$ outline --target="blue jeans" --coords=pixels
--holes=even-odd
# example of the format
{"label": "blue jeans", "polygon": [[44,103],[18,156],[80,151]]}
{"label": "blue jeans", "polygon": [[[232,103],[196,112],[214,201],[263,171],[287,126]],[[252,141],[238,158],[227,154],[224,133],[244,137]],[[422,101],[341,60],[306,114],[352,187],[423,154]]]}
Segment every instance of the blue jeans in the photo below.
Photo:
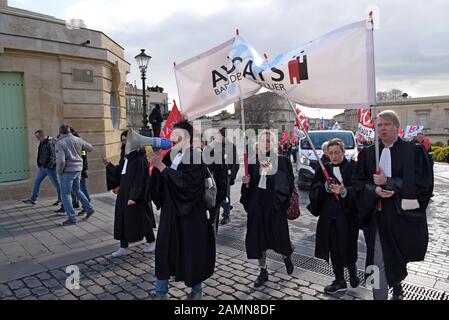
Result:
{"label": "blue jeans", "polygon": [[89,193],[87,183],[87,178],[83,177],[81,177],[80,182],[80,188],[83,193],[86,197],[89,202],[91,202],[90,194]]}
{"label": "blue jeans", "polygon": [[225,219],[225,217],[229,218],[230,214],[230,206],[231,208],[230,196],[227,202],[226,199],[222,201],[223,215],[222,215]]}
{"label": "blue jeans", "polygon": [[[156,296],[163,296],[167,294],[168,293],[169,281],[170,280],[161,280],[157,279],[156,282],[155,286],[155,290]],[[196,294],[201,293],[202,293],[202,284],[201,282],[193,287],[192,288],[192,293]]]}
{"label": "blue jeans", "polygon": [[72,203],[71,192],[73,191],[77,197],[81,202],[87,213],[91,213],[94,209],[91,205],[86,197],[83,193],[80,188],[80,172],[65,172],[60,176],[61,186],[61,199],[69,220],[76,221],[76,214],[73,208]]}
{"label": "blue jeans", "polygon": [[56,169],[51,169],[40,166],[39,170],[35,179],[31,198],[32,201],[36,201],[38,197],[40,189],[40,186],[43,180],[48,176],[51,182],[55,188],[57,192],[58,196],[58,201],[62,200],[61,199],[60,194],[60,184],[56,173]]}

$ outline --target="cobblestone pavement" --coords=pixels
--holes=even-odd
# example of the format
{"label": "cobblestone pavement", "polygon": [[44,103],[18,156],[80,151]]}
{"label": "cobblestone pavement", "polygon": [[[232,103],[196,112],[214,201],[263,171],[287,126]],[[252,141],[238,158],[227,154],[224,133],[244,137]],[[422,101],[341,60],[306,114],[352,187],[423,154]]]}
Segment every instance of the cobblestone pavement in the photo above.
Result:
{"label": "cobblestone pavement", "polygon": [[[56,225],[65,218],[52,213],[51,199],[43,201],[31,208],[16,201],[0,203],[0,299],[98,299],[107,300],[150,299],[154,288],[154,254],[143,254],[141,244],[133,246],[131,255],[121,258],[111,258],[110,253],[116,249],[118,244],[112,238],[114,196],[110,194],[95,195],[93,202],[98,211],[92,218],[77,225],[63,228]],[[313,258],[316,219],[304,207],[307,203],[307,192],[301,192],[302,213],[300,218],[290,223],[290,232],[295,249],[294,262],[296,266],[293,276],[286,275],[284,264],[272,254],[269,254],[270,281],[261,289],[253,289],[252,284],[258,273],[256,262],[247,260],[242,242],[246,226],[246,216],[238,200],[238,182],[232,193],[234,208],[231,215],[231,223],[220,227],[217,242],[217,261],[215,274],[204,283],[204,299],[234,300],[239,299],[301,299],[305,300],[326,299],[371,299],[371,293],[365,288],[350,289],[345,295],[329,296],[323,294],[323,287],[332,281],[327,264]],[[449,166],[436,166],[436,172],[441,173],[435,180],[435,196],[428,211],[430,236],[429,250],[425,262],[409,264],[410,275],[405,281],[412,285],[412,291],[422,287],[434,296],[449,298],[449,249],[448,240],[449,214],[448,210],[449,178],[445,176]],[[65,285],[68,275],[65,271],[69,265],[76,265],[80,271],[80,290],[68,290]],[[188,290],[180,283],[172,283],[169,299],[185,299]],[[363,270],[365,249],[362,235],[359,241],[360,254],[359,268]]]}

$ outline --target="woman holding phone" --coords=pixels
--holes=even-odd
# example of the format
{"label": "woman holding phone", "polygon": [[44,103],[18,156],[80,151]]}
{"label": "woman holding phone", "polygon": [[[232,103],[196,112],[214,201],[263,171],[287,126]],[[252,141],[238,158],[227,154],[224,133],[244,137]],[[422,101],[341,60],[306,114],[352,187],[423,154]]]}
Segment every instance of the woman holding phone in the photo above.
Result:
{"label": "woman holding phone", "polygon": [[319,217],[317,226],[315,256],[328,262],[330,256],[335,277],[335,281],[324,289],[326,293],[331,294],[346,291],[347,285],[344,276],[344,266],[349,270],[351,287],[357,287],[360,281],[357,275],[357,248],[358,234],[357,211],[354,191],[352,185],[353,163],[345,159],[345,147],[343,141],[339,139],[334,139],[329,141],[327,148],[330,163],[325,166],[331,178],[328,182],[321,170],[315,176],[309,196],[311,203],[308,208],[312,214]]}

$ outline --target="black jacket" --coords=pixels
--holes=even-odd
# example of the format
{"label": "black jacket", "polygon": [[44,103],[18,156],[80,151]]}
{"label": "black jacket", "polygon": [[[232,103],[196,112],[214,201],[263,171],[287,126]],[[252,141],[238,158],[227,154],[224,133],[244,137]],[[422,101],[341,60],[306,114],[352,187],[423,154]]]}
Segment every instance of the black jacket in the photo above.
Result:
{"label": "black jacket", "polygon": [[218,143],[206,146],[203,152],[203,159],[209,169],[212,173],[217,186],[217,203],[224,201],[230,191],[230,186],[234,184],[239,168],[238,156],[236,146],[227,140],[225,143]]}
{"label": "black jacket", "polygon": [[55,145],[56,141],[51,137],[47,137],[47,139],[39,144],[38,151],[37,159],[37,163],[38,167],[42,166],[46,168],[52,169],[56,167]]}
{"label": "black jacket", "polygon": [[154,108],[151,113],[149,117],[149,120],[152,125],[160,125],[163,121],[162,115],[159,109]]}

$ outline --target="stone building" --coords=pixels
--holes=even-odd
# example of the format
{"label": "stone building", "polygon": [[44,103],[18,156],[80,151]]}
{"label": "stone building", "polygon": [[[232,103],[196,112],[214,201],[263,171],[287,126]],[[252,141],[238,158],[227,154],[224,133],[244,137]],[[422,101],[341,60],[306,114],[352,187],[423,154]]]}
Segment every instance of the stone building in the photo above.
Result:
{"label": "stone building", "polygon": [[[125,88],[126,94],[126,106],[127,122],[127,126],[137,131],[142,127],[142,119],[143,111],[142,100],[143,96],[142,89],[138,89],[136,85],[134,85],[127,83]],[[149,116],[154,107],[158,104],[160,105],[162,115],[165,120],[168,116],[169,112],[168,107],[168,94],[164,92],[164,88],[157,86],[152,87],[147,87],[147,90],[145,92],[147,107],[147,112]]]}
{"label": "stone building", "polygon": [[[94,145],[94,151],[88,155],[89,163],[89,188],[92,193],[105,191],[105,171],[101,159],[104,155],[112,161],[117,161],[120,153],[120,133],[126,126],[125,90],[126,78],[130,65],[124,58],[124,49],[102,32],[92,30],[75,25],[67,25],[65,21],[46,15],[10,7],[2,0],[0,6],[0,199],[16,199],[29,197],[37,168],[36,159],[38,144],[34,137],[35,130],[42,129],[50,135],[56,138],[60,124],[65,123],[76,129],[82,138]],[[55,195],[55,191],[47,180],[42,184],[40,196]]]}
{"label": "stone building", "polygon": [[[400,118],[401,124],[403,128],[407,125],[418,125],[423,126],[425,135],[429,138],[432,143],[442,142],[448,146],[449,140],[449,96],[436,96],[432,97],[407,98],[395,100],[381,101],[378,105],[380,111],[387,110],[393,110],[397,112]],[[357,110],[344,110],[345,129],[355,131],[357,130],[357,123],[358,121]]]}
{"label": "stone building", "polygon": [[[295,115],[288,104],[287,100],[272,92],[266,92],[251,97],[244,100],[244,105],[245,121],[247,128],[261,129],[266,128],[276,129],[280,132],[287,130],[292,132],[295,124]],[[240,120],[241,115],[240,102],[234,104],[236,117]]]}

